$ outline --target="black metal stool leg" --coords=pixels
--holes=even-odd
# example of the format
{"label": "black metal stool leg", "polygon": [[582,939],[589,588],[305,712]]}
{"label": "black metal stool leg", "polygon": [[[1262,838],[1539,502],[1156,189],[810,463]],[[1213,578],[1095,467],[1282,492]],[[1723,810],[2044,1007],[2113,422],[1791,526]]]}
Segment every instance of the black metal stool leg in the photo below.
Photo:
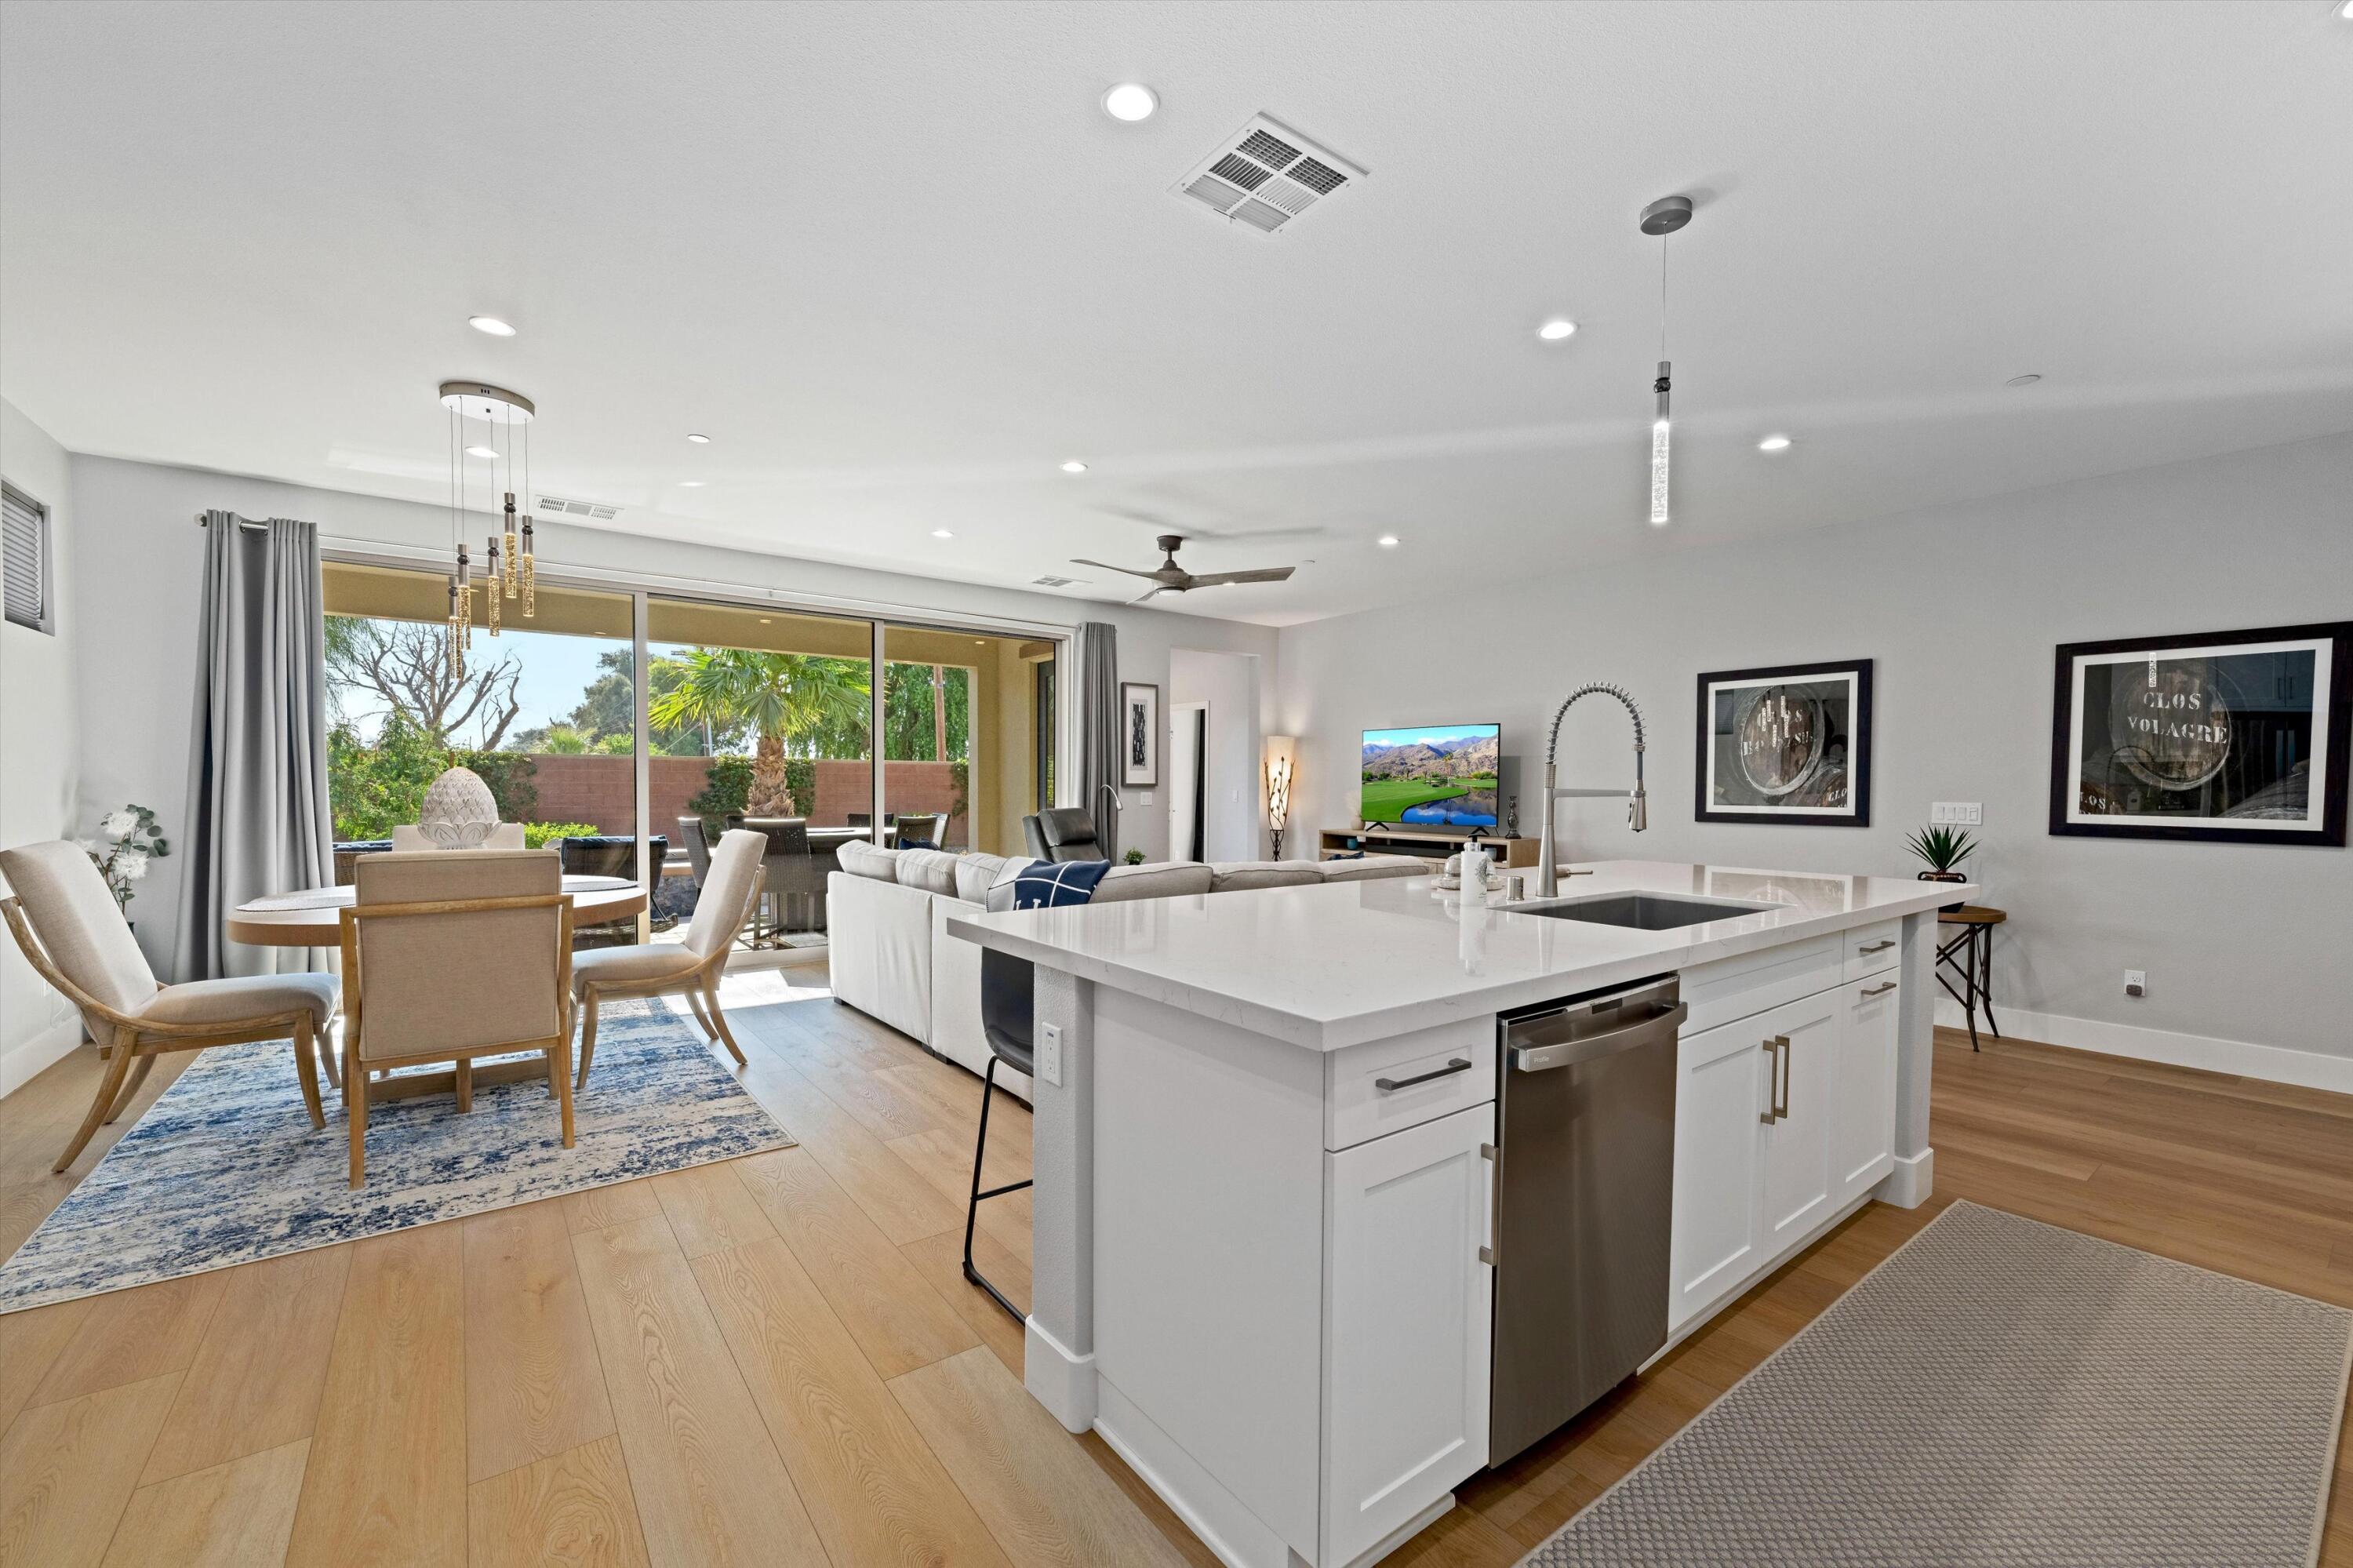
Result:
{"label": "black metal stool leg", "polygon": [[[1954,1000],[1962,1001],[1974,1053],[1979,1049],[1976,1022],[1977,987],[1975,948],[1976,927],[1965,927],[1960,937],[1939,946],[1934,969],[1937,981]],[[1955,990],[1943,971],[1947,969],[1962,974],[1965,981],[1966,993]],[[1965,947],[1968,949],[1964,962],[1955,964],[1952,954]]]}
{"label": "black metal stool leg", "polygon": [[962,1259],[963,1274],[968,1280],[983,1288],[1016,1322],[1026,1322],[1026,1313],[1015,1306],[996,1286],[977,1271],[973,1259],[973,1241],[978,1202],[1030,1187],[1033,1181],[1029,1179],[986,1191],[980,1187],[997,1058],[993,1054],[984,1075],[984,1096],[979,1124]]}
{"label": "black metal stool leg", "polygon": [[1987,925],[1977,928],[1980,935],[1981,946],[1980,966],[1982,977],[1977,988],[1982,999],[1988,1027],[1997,1038],[2002,1037],[1991,1008],[1990,992],[1991,971],[1990,966],[1993,927]]}

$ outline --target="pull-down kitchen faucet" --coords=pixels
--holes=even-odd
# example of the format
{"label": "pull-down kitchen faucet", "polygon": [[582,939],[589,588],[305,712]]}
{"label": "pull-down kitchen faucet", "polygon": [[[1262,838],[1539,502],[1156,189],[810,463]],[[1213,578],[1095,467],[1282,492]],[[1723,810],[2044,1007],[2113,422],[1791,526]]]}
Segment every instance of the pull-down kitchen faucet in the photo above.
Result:
{"label": "pull-down kitchen faucet", "polygon": [[1552,897],[1557,893],[1555,839],[1555,802],[1563,798],[1616,797],[1620,790],[1556,787],[1556,757],[1558,731],[1568,708],[1585,695],[1599,694],[1614,697],[1628,708],[1634,728],[1635,784],[1629,801],[1629,823],[1637,833],[1647,828],[1647,808],[1643,779],[1644,728],[1640,711],[1626,690],[1613,684],[1594,683],[1573,691],[1556,712],[1548,736],[1541,800],[1543,812],[1537,884],[1538,896]]}

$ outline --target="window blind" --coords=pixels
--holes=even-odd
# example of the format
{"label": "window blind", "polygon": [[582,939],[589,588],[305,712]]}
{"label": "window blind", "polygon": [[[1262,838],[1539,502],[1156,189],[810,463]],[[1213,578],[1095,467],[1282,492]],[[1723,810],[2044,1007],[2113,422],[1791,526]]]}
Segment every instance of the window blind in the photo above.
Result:
{"label": "window blind", "polygon": [[44,508],[12,487],[0,486],[0,556],[5,556],[5,614],[7,621],[43,630],[48,630],[47,579],[47,517]]}

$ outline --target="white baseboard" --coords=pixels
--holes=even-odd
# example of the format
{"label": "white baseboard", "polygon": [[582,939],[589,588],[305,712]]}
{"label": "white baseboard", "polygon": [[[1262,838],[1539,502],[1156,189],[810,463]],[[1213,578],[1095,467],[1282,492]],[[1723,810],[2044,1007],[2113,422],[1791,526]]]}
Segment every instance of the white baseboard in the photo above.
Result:
{"label": "white baseboard", "polygon": [[1082,1434],[1093,1427],[1098,1414],[1097,1368],[1092,1353],[1081,1355],[1067,1349],[1032,1317],[1025,1319],[1024,1386],[1072,1434]]}
{"label": "white baseboard", "polygon": [[1094,1429],[1227,1568],[1287,1568],[1299,1560],[1282,1538],[1134,1405],[1109,1379],[1098,1379],[1101,1410]]}
{"label": "white baseboard", "polygon": [[82,1039],[79,1020],[69,1019],[56,1022],[5,1052],[0,1052],[0,1098],[11,1094],[58,1061],[70,1054]]}
{"label": "white baseboard", "polygon": [[[2049,1044],[2150,1062],[2353,1094],[2353,1056],[2338,1056],[2277,1046],[2172,1032],[2131,1024],[2031,1012],[2003,1007],[1996,1012],[2006,1035]],[[1940,995],[1936,1001],[1936,1023],[1964,1030],[1968,1023],[1958,1004]]]}
{"label": "white baseboard", "polygon": [[1896,1157],[1890,1173],[1880,1182],[1875,1194],[1880,1200],[1896,1207],[1914,1208],[1926,1202],[1933,1193],[1934,1177],[1934,1150],[1931,1147],[1912,1157]]}

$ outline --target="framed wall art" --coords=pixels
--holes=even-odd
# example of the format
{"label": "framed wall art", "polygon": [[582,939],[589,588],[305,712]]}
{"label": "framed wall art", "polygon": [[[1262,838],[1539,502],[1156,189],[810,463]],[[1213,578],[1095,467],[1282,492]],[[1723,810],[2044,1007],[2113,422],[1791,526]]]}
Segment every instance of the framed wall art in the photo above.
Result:
{"label": "framed wall art", "polygon": [[1861,660],[1699,674],[1697,682],[1696,821],[1713,822],[1772,822],[1810,825],[1867,826],[1870,821],[1872,660]]}
{"label": "framed wall art", "polygon": [[2346,845],[2348,732],[2353,730],[2353,620],[2289,627],[2069,644],[2056,649],[2050,816],[2052,834],[2336,846]]}
{"label": "framed wall art", "polygon": [[1161,740],[1159,686],[1154,683],[1121,683],[1121,787],[1156,787]]}

